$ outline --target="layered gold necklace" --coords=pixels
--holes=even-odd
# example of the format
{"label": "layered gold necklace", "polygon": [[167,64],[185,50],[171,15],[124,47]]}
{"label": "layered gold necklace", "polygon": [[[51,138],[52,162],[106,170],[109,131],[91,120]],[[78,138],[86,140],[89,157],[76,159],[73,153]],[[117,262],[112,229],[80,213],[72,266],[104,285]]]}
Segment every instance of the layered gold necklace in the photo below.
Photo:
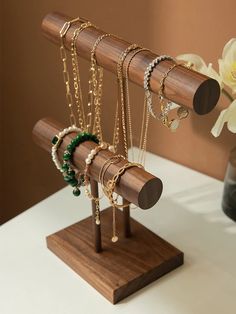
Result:
{"label": "layered gold necklace", "polygon": [[[128,144],[130,147],[131,155],[131,159],[133,162],[135,161],[133,145],[133,134],[132,125],[131,110],[129,92],[129,83],[128,85],[129,77],[129,67],[131,62],[135,55],[136,55],[142,51],[145,51],[149,49],[139,47],[135,44],[131,44],[121,53],[117,65],[117,75],[119,86],[119,94],[121,106],[121,113],[122,125],[123,137],[124,145],[125,157],[128,158]],[[138,163],[144,165],[145,163],[145,157],[147,142],[147,135],[150,115],[147,109],[146,97],[144,97],[144,101],[142,117],[140,137],[139,140],[139,152],[137,160]],[[124,70],[124,64],[125,60],[130,53],[133,52],[127,64]],[[128,131],[126,125],[128,121]]]}

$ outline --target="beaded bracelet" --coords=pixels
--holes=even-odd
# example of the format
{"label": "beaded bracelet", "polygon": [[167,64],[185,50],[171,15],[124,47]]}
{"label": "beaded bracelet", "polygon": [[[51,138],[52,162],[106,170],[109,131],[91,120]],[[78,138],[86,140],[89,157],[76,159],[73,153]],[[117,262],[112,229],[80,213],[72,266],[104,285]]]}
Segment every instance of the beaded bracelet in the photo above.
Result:
{"label": "beaded bracelet", "polygon": [[71,140],[71,142],[67,147],[63,155],[63,164],[61,168],[62,168],[63,172],[64,180],[73,187],[74,187],[73,192],[74,196],[79,196],[81,192],[80,193],[80,189],[79,189],[84,182],[84,175],[80,172],[78,180],[76,177],[76,173],[75,169],[72,164],[72,162],[73,154],[76,148],[82,143],[86,141],[92,141],[98,144],[99,142],[98,138],[93,134],[87,132],[83,132],[78,134],[75,138]]}
{"label": "beaded bracelet", "polygon": [[176,60],[170,56],[166,55],[163,55],[156,57],[147,67],[144,74],[144,82],[145,96],[147,104],[148,109],[151,114],[155,119],[162,120],[162,119],[161,115],[158,116],[156,112],[154,112],[153,108],[152,99],[152,95],[150,89],[150,82],[151,74],[154,68],[161,62],[165,60],[169,60],[174,61]]}
{"label": "beaded bracelet", "polygon": [[[163,125],[169,128],[174,133],[179,126],[180,120],[185,119],[189,113],[187,109],[182,106],[179,107],[177,111],[177,118],[169,120],[168,115],[171,109],[172,101],[165,101],[164,91],[164,87],[165,87],[164,83],[170,72],[176,67],[180,65],[186,66],[185,64],[176,63],[173,65],[164,73],[160,82],[159,98],[161,107],[161,112],[159,116],[153,111],[152,102],[152,96],[150,90],[150,81],[151,73],[154,67],[162,61],[166,60],[170,60],[175,61],[172,57],[165,55],[158,57],[151,62],[148,66],[145,72],[144,79],[144,83],[145,95],[149,112],[151,113],[153,117],[157,119],[162,121]],[[186,67],[190,69],[191,65]]]}
{"label": "beaded bracelet", "polygon": [[53,145],[51,151],[52,159],[57,169],[61,172],[63,172],[62,167],[61,169],[61,164],[58,157],[57,152],[58,148],[60,145],[64,137],[70,133],[75,132],[81,132],[81,130],[77,127],[74,125],[71,126],[67,128],[66,128],[60,132],[59,133],[59,134],[54,136],[51,142],[52,142]]}

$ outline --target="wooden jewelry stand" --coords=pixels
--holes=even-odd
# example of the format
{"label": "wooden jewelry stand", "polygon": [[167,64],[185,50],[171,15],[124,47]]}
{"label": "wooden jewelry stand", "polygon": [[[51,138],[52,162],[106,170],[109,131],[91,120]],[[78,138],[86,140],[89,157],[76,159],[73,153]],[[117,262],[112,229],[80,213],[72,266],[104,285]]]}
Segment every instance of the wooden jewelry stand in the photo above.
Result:
{"label": "wooden jewelry stand", "polygon": [[[92,200],[92,216],[47,237],[47,246],[52,251],[83,278],[114,304],[174,269],[183,264],[183,253],[130,217],[129,207],[117,212],[117,228],[119,236],[119,242],[111,243],[112,209],[108,208],[101,212],[101,225],[95,225],[95,204]],[[175,67],[166,80],[165,89],[167,97],[174,102],[182,104],[200,114],[204,114],[212,110],[218,101],[220,91],[218,83],[214,80],[184,67]],[[147,209],[153,206],[161,196],[162,190],[162,183],[160,179],[140,168],[135,167],[129,169],[123,174],[115,191],[125,199],[143,209]],[[126,49],[130,44],[120,39],[113,37],[106,37],[97,48],[96,57],[98,64],[116,74],[116,66],[120,53]],[[47,151],[51,152],[51,139],[64,127],[49,119],[43,119],[36,124],[33,131],[33,136],[36,143]],[[129,65],[129,79],[142,87],[144,72],[147,66],[157,55],[150,52],[143,51],[135,56]],[[57,13],[53,13],[46,16],[42,23],[43,32],[48,38],[59,45],[59,32],[65,22],[72,19]],[[91,27],[83,31],[77,40],[76,45],[82,57],[89,59],[92,46],[98,37],[105,32]],[[98,197],[98,174],[105,161],[113,155],[110,151],[99,151],[94,161],[90,167],[90,177],[92,194]],[[76,150],[73,156],[73,162],[76,167],[81,168],[85,167],[85,160],[88,154],[97,144],[91,142],[83,142]],[[151,88],[153,92],[157,92],[159,88],[159,82],[161,77],[172,63],[171,61],[163,61],[153,72],[151,80]],[[111,178],[127,161],[122,161],[110,166],[105,176],[105,182]],[[65,136],[57,153],[61,159],[66,147],[73,137],[73,133]],[[69,49],[73,32],[80,23],[72,25],[66,35],[65,42]]]}
{"label": "wooden jewelry stand", "polygon": [[[95,225],[95,205],[92,201],[93,215],[48,237],[47,238],[47,247],[108,299],[111,303],[116,303],[156,279],[179,266],[183,263],[183,253],[133,219],[127,218],[127,214],[117,210],[117,229],[119,236],[119,242],[111,243],[112,217],[112,209],[108,208],[101,212],[101,225]],[[147,209],[153,206],[161,196],[162,190],[162,181],[139,167],[127,169],[116,188],[116,192],[129,201],[143,209]],[[35,126],[33,132],[35,142],[50,153],[51,147],[51,138],[63,128],[57,123],[49,119],[39,120]],[[93,196],[98,195],[98,187],[97,183],[99,171],[104,162],[114,154],[108,151],[100,151],[91,165],[90,170],[92,180],[91,185]],[[79,168],[85,167],[85,160],[88,154],[97,144],[91,142],[84,142],[75,150],[73,164]],[[121,162],[110,166],[105,176],[105,181],[111,178],[126,161]],[[58,151],[60,159],[66,147],[74,136],[73,132],[65,137]],[[130,231],[132,229],[132,237]]]}

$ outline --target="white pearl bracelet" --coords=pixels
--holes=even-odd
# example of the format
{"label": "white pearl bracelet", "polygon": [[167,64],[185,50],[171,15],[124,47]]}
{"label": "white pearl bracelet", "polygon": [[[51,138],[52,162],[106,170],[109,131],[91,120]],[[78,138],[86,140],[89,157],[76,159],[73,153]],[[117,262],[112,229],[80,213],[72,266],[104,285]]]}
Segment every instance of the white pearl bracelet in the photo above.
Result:
{"label": "white pearl bracelet", "polygon": [[86,159],[85,160],[86,165],[90,165],[92,162],[92,161],[96,155],[97,155],[99,151],[104,149],[104,150],[108,148],[108,144],[104,142],[103,141],[100,145],[93,149],[91,151],[88,155]]}
{"label": "white pearl bracelet", "polygon": [[75,125],[69,126],[71,127],[66,128],[60,132],[59,133],[58,135],[54,136],[53,140],[52,138],[52,143],[53,145],[51,151],[51,153],[52,159],[57,169],[61,172],[63,172],[63,170],[61,168],[61,164],[58,157],[57,152],[57,150],[62,141],[63,138],[70,133],[75,132],[77,132],[78,133],[82,131],[77,127]]}

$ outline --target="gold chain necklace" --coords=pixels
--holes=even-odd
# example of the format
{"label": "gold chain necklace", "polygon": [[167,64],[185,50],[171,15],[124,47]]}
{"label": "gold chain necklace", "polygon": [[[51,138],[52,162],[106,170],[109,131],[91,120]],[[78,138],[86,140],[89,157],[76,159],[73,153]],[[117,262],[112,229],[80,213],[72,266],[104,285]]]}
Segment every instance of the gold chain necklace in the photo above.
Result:
{"label": "gold chain necklace", "polygon": [[66,90],[66,102],[69,109],[69,114],[70,124],[72,125],[76,125],[76,119],[74,111],[74,106],[72,94],[70,88],[70,77],[68,69],[67,60],[67,56],[66,49],[64,43],[64,39],[67,33],[67,32],[72,24],[78,21],[81,21],[79,17],[75,19],[67,22],[63,25],[59,33],[60,33],[60,55],[63,66],[63,79],[65,84]]}
{"label": "gold chain necklace", "polygon": [[123,77],[123,67],[124,61],[129,52],[138,48],[139,47],[135,44],[132,44],[128,47],[120,54],[117,65],[117,75],[119,86],[120,99],[121,107],[121,113],[122,125],[123,135],[124,145],[125,157],[128,158],[128,148],[127,137],[126,124],[126,120],[125,113],[126,115],[125,100],[125,95]]}
{"label": "gold chain necklace", "polygon": [[95,42],[91,51],[91,58],[90,69],[91,75],[92,89],[90,84],[90,89],[89,94],[92,94],[93,98],[89,101],[93,102],[94,108],[94,118],[93,129],[93,133],[95,133],[100,141],[101,143],[103,138],[102,134],[101,119],[101,99],[102,95],[103,77],[103,68],[97,65],[96,55],[95,55],[97,47],[101,41],[105,38],[109,36],[111,36],[111,34],[101,34],[103,35],[99,36]]}
{"label": "gold chain necklace", "polygon": [[[107,191],[107,188],[104,180],[105,174],[109,167],[113,164],[119,163],[122,160],[124,160],[124,156],[120,155],[113,155],[105,161],[100,170],[99,175],[99,180],[101,184],[102,189],[105,195],[105,191]],[[116,227],[116,207],[112,205],[112,242],[114,242],[118,241],[118,237]]]}
{"label": "gold chain necklace", "polygon": [[[91,51],[91,62],[90,66],[91,78],[89,81],[90,86],[89,93],[91,105],[95,106],[94,107],[94,113],[93,134],[94,132],[102,143],[103,140],[101,122],[101,102],[103,82],[103,68],[97,65],[96,54],[96,50],[100,42],[105,38],[113,35],[108,33],[100,35],[95,42]],[[117,103],[115,114],[115,120],[114,125],[112,145],[109,145],[108,149],[112,152],[117,152],[117,147],[119,143],[119,105],[117,101]],[[92,123],[92,118],[91,121]]]}
{"label": "gold chain necklace", "polygon": [[109,146],[109,150],[114,153],[117,152],[117,148],[119,144],[120,141],[119,136],[120,123],[119,110],[119,103],[117,99],[116,106],[115,115],[114,124],[113,135],[112,146]]}
{"label": "gold chain necklace", "polygon": [[150,112],[148,111],[147,100],[145,96],[144,97],[144,101],[143,112],[142,121],[141,132],[140,136],[139,149],[138,162],[144,166],[145,166],[146,151],[147,143],[147,139],[148,129],[150,117]]}
{"label": "gold chain necklace", "polygon": [[80,77],[78,58],[76,47],[76,42],[80,33],[85,29],[89,27],[95,27],[93,24],[88,21],[80,25],[74,32],[72,37],[71,46],[71,54],[72,68],[73,76],[74,90],[75,94],[74,95],[77,108],[78,117],[79,119],[79,123],[81,130],[89,132],[88,131],[85,115],[81,86]]}
{"label": "gold chain necklace", "polygon": [[[124,82],[125,88],[126,99],[128,118],[129,135],[130,143],[130,147],[131,151],[132,161],[134,161],[133,141],[132,126],[131,111],[129,93],[129,67],[131,62],[136,55],[142,51],[149,51],[149,49],[145,48],[139,48],[134,50],[126,66],[125,73],[125,78]],[[150,116],[147,110],[146,103],[145,99],[144,102],[142,118],[141,129],[139,142],[139,146],[138,163],[143,164],[144,164],[144,158],[146,149],[147,139],[147,133],[149,121],[149,116]]]}

